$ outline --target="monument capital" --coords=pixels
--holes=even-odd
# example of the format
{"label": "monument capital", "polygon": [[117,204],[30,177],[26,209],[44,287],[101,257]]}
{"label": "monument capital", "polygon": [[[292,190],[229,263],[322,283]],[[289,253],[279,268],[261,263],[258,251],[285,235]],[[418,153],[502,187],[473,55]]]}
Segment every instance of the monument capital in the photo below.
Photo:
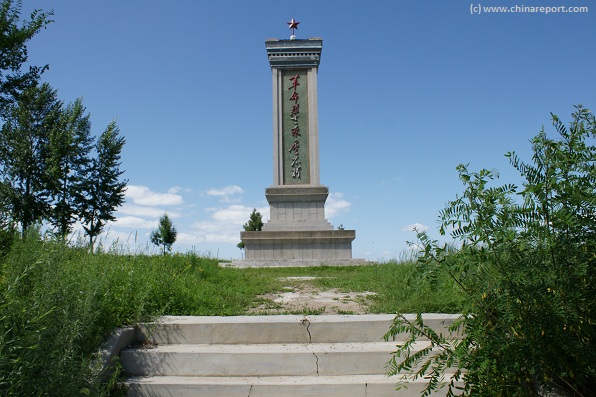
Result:
{"label": "monument capital", "polygon": [[278,68],[282,69],[287,68],[316,68],[319,66],[322,49],[322,38],[312,38],[308,39],[283,40],[277,39],[268,39],[265,41],[269,62],[272,68]]}

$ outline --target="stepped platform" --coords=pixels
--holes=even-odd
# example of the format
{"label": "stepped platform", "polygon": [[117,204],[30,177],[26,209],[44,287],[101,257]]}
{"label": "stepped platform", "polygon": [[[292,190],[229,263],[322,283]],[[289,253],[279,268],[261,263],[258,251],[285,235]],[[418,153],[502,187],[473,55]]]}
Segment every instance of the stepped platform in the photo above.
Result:
{"label": "stepped platform", "polygon": [[[424,380],[406,380],[407,388],[395,389],[401,377],[388,378],[385,374],[385,366],[403,335],[398,335],[394,341],[386,342],[382,340],[393,319],[394,315],[322,315],[318,316],[273,315],[269,316],[203,317],[165,316],[155,323],[140,324],[135,331],[141,343],[120,352],[121,362],[128,376],[126,383],[129,397],[244,396],[280,397],[287,396],[393,396],[419,396],[426,384]],[[442,314],[427,314],[424,321],[438,332],[447,333],[447,327],[459,316]],[[428,346],[428,342],[420,341],[414,346],[415,351]]]}

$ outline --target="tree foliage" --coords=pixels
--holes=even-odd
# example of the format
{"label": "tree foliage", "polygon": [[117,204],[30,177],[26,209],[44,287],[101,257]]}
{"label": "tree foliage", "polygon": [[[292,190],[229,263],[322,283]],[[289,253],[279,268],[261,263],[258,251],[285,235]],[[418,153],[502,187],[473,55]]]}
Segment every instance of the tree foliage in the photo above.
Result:
{"label": "tree foliage", "polygon": [[21,69],[28,57],[26,43],[52,20],[48,19],[52,12],[33,11],[29,21],[20,21],[22,1],[0,0],[0,116],[4,121],[0,133],[0,225],[4,231],[18,225],[23,235],[32,225],[46,221],[63,240],[70,233],[75,222],[80,221],[89,239],[91,248],[107,222],[115,219],[112,213],[124,202],[124,193],[127,181],[119,179],[123,172],[120,168],[121,151],[125,141],[121,135],[115,122],[111,123],[95,143],[91,135],[90,119],[80,99],[65,107],[57,97],[57,93],[46,83],[38,84],[39,77],[47,67],[30,66],[28,72]]}
{"label": "tree foliage", "polygon": [[62,102],[57,99],[57,93],[47,83],[24,90],[18,103],[11,105],[8,110],[6,120],[0,131],[0,170],[4,187],[2,193],[4,193],[3,201],[12,215],[12,219],[21,225],[23,233],[32,225],[48,217],[51,209],[51,190],[49,186],[51,178],[48,170],[50,162],[50,139],[58,132],[61,116]]}
{"label": "tree foliage", "polygon": [[22,1],[2,0],[0,4],[0,117],[3,117],[7,105],[15,101],[23,90],[36,84],[41,74],[47,67],[30,66],[28,71],[21,70],[28,57],[26,43],[43,28],[52,22],[49,18],[53,12],[45,13],[37,9],[31,13],[29,21],[20,21]]}
{"label": "tree foliage", "polygon": [[[263,226],[262,215],[254,208],[250,216],[248,222],[243,225],[244,231],[261,231]],[[236,245],[239,249],[244,249],[245,245],[242,241]]]}
{"label": "tree foliage", "polygon": [[150,238],[151,241],[154,245],[161,246],[163,255],[165,255],[167,251],[171,251],[172,247],[176,240],[177,236],[177,231],[175,227],[166,212],[162,217],[160,217],[158,228],[151,233]]}
{"label": "tree foliage", "polygon": [[[523,162],[515,152],[506,154],[512,165],[525,180],[521,189],[511,183],[491,188],[491,181],[499,177],[495,171],[483,170],[471,173],[465,165],[458,165],[459,178],[465,185],[464,194],[449,203],[440,213],[440,234],[450,234],[458,243],[457,248],[431,240],[424,232],[418,234],[420,248],[419,275],[433,280],[440,272],[448,273],[468,297],[461,317],[451,329],[464,335],[460,340],[432,333],[419,316],[417,321],[409,322],[401,315],[397,316],[387,336],[403,332],[410,334],[407,342],[399,348],[389,365],[391,375],[417,368],[416,375],[430,379],[423,396],[436,389],[445,373],[455,371],[447,395],[480,396],[540,396],[550,389],[567,396],[595,396],[596,372],[596,198],[596,123],[593,113],[578,105],[568,129],[555,114],[551,117],[559,139],[550,139],[543,129],[532,141],[533,157],[530,163]],[[433,349],[411,353],[412,344],[422,336],[428,337]]]}
{"label": "tree foliage", "polygon": [[91,135],[91,124],[89,114],[85,114],[85,109],[80,98],[62,110],[58,128],[52,131],[49,142],[48,184],[53,198],[53,206],[49,219],[59,237],[64,240],[72,230],[72,225],[78,220],[85,207],[82,193],[86,183],[86,179],[90,177],[88,172],[91,161],[90,153],[93,147],[93,139]]}
{"label": "tree foliage", "polygon": [[82,188],[79,193],[84,197],[80,200],[83,202],[82,219],[83,227],[89,239],[91,251],[97,238],[102,232],[107,222],[115,220],[114,212],[124,201],[124,196],[128,180],[122,180],[121,176],[124,172],[121,168],[121,152],[126,140],[121,135],[115,121],[112,121],[98,139],[95,147],[97,155],[90,161],[90,167],[87,172],[88,177],[82,181]]}
{"label": "tree foliage", "polygon": [[19,226],[23,236],[31,226],[45,222],[63,239],[72,231],[73,224],[78,221],[82,222],[92,248],[96,238],[102,231],[107,221],[114,220],[113,212],[123,203],[127,180],[121,180],[121,151],[125,141],[114,121],[110,123],[104,133],[99,136],[96,142],[92,136],[90,119],[80,98],[65,107],[57,97],[57,92],[46,83],[25,89],[16,103],[9,106],[5,123],[0,130],[0,202],[4,227]]}

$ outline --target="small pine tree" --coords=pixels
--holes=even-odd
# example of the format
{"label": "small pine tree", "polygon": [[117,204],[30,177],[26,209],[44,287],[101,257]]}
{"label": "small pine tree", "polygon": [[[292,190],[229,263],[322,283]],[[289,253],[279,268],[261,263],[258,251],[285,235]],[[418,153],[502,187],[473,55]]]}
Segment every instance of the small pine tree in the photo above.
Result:
{"label": "small pine tree", "polygon": [[177,231],[166,212],[160,219],[158,229],[154,230],[151,234],[150,239],[152,243],[158,246],[161,246],[163,255],[165,255],[166,251],[171,251],[173,245],[176,240],[177,236]]}
{"label": "small pine tree", "polygon": [[[262,219],[262,215],[254,208],[247,223],[243,225],[244,231],[261,231],[264,224],[263,225]],[[245,244],[242,241],[236,245],[238,248],[243,249],[245,248]]]}

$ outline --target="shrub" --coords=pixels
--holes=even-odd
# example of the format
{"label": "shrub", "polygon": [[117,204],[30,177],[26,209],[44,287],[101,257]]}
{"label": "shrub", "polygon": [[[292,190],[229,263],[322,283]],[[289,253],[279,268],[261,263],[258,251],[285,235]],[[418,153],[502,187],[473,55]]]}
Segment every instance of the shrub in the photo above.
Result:
{"label": "shrub", "polygon": [[[419,316],[417,321],[409,322],[402,316],[397,316],[387,336],[402,332],[410,332],[408,341],[398,349],[389,366],[389,373],[394,375],[424,363],[414,376],[427,376],[429,380],[424,396],[439,387],[439,380],[448,371],[455,371],[447,395],[480,396],[538,396],[550,389],[569,396],[595,396],[596,369],[596,148],[593,143],[596,133],[596,122],[593,114],[577,105],[569,129],[553,114],[553,124],[559,135],[559,140],[549,139],[543,129],[532,141],[533,155],[532,163],[523,163],[515,153],[507,154],[513,166],[525,180],[522,190],[512,184],[489,188],[490,181],[499,177],[495,171],[470,172],[467,166],[458,165],[459,177],[466,187],[462,196],[450,202],[440,214],[440,234],[450,234],[458,243],[456,250],[432,240],[424,233],[418,234],[420,250],[419,275],[432,280],[438,272],[447,272],[458,285],[466,297],[461,317],[451,329],[464,334],[461,341],[432,333]],[[423,335],[430,336],[432,348],[410,355],[411,344]],[[462,380],[463,386],[457,386],[456,380]]]}

